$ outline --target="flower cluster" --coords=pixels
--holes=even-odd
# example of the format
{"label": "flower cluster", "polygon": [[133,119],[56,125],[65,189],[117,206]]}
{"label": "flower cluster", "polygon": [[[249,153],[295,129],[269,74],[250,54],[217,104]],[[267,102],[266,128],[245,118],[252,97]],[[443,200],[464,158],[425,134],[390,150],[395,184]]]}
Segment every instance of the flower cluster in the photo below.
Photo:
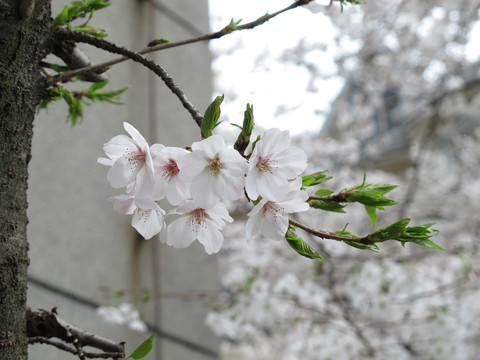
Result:
{"label": "flower cluster", "polygon": [[[245,193],[255,206],[248,214],[246,230],[248,240],[262,235],[274,239],[283,239],[288,229],[288,214],[307,210],[310,206],[306,202],[308,195],[301,187],[300,175],[307,166],[307,156],[303,150],[290,145],[289,132],[276,129],[267,130],[256,143],[250,155],[244,157],[238,151],[228,148],[220,135],[213,135],[201,141],[193,143],[190,151],[175,147],[166,147],[160,144],[149,145],[143,136],[130,124],[124,122],[124,127],[130,136],[118,135],[106,143],[103,148],[108,158],[99,158],[97,162],[110,167],[107,178],[113,188],[126,188],[126,193],[112,198],[114,210],[124,214],[133,215],[132,226],[147,240],[160,233],[161,241],[178,248],[186,248],[197,239],[209,254],[219,252],[223,242],[222,230],[225,224],[233,222],[222,200],[239,200]],[[164,198],[175,208],[167,213],[157,202]],[[177,217],[166,226],[166,217]]]}

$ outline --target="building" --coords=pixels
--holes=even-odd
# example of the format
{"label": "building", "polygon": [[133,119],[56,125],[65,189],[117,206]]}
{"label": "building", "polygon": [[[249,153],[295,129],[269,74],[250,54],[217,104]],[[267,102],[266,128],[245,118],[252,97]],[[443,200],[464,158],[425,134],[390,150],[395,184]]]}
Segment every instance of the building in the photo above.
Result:
{"label": "building", "polygon": [[[100,103],[85,107],[83,122],[73,128],[66,122],[67,108],[62,104],[51,104],[47,112],[41,111],[34,123],[33,155],[30,165],[29,202],[29,228],[30,256],[28,305],[34,309],[57,307],[59,316],[73,325],[117,342],[126,341],[127,355],[155,330],[157,334],[154,350],[146,359],[217,359],[217,339],[203,323],[209,304],[218,290],[218,276],[215,256],[207,256],[202,246],[195,244],[184,250],[173,249],[154,240],[144,241],[130,225],[131,218],[114,212],[108,198],[122,193],[111,188],[106,180],[107,168],[97,163],[97,158],[103,156],[102,146],[109,139],[124,132],[122,124],[125,120],[135,126],[152,143],[156,142],[169,146],[187,146],[200,138],[198,128],[181,104],[160,79],[140,64],[126,62],[115,66],[109,72],[110,78],[109,89],[130,88],[122,97],[123,105]],[[96,13],[90,24],[109,29],[109,40],[132,49],[142,48],[153,39],[161,38],[173,41],[194,37],[209,30],[207,1],[181,1],[139,0],[135,1],[114,1],[110,7]],[[211,92],[210,54],[206,43],[198,43],[149,55],[165,68],[198,109],[203,112],[210,102]],[[139,309],[150,328],[149,333],[138,333],[125,326],[107,323],[95,312],[98,305],[116,305],[121,302],[132,303]],[[79,359],[77,357],[47,345],[32,345],[29,350],[31,360]],[[85,45],[79,45],[95,64],[117,56]],[[53,14],[58,13],[68,2],[64,0],[52,0]],[[81,88],[83,84],[70,84],[66,85]],[[52,57],[47,60],[60,62]]]}

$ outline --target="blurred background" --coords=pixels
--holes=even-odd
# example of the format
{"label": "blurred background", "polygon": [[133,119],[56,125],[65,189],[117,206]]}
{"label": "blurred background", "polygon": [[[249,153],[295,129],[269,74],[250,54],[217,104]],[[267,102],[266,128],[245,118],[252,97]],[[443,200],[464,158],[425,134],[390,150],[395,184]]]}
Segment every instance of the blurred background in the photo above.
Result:
{"label": "blurred background", "polygon": [[[261,241],[246,244],[244,231],[247,202],[229,206],[236,223],[225,228],[225,243],[219,254],[208,257],[197,243],[182,251],[139,238],[130,226],[130,218],[113,212],[108,198],[117,194],[106,182],[107,169],[96,163],[105,142],[122,131],[122,121],[128,121],[151,141],[184,147],[199,139],[198,129],[169,90],[139,64],[127,63],[112,67],[109,88],[131,87],[123,96],[124,106],[96,104],[86,108],[83,123],[73,128],[64,123],[67,108],[57,103],[36,118],[32,160],[30,165],[29,212],[30,269],[29,304],[32,308],[58,307],[60,317],[84,329],[127,344],[129,351],[156,330],[158,342],[148,359],[475,359],[480,345],[479,269],[480,132],[478,128],[480,104],[480,4],[473,0],[438,1],[388,0],[356,6],[317,1],[279,16],[255,29],[237,32],[217,40],[164,51],[151,56],[166,69],[202,113],[214,96],[225,93],[219,132],[233,142],[237,131],[227,123],[241,124],[247,102],[253,104],[257,128],[287,128],[309,156],[309,171],[329,170],[333,178],[323,186],[335,191],[361,183],[365,172],[368,182],[400,185],[389,195],[400,204],[379,213],[377,229],[408,216],[414,225],[434,222],[441,233],[434,240],[446,250],[432,250],[408,244],[381,244],[379,253],[357,250],[340,243],[303,236],[326,260],[321,262],[299,257],[285,242]],[[118,1],[94,16],[94,24],[109,29],[110,40],[137,50],[156,37],[179,41],[223,28],[233,19],[245,23],[292,4],[284,0]],[[318,229],[332,231],[344,228],[362,235],[374,230],[362,206],[352,204],[343,215],[312,210],[296,218]],[[30,347],[30,359],[64,359],[75,358],[41,344]],[[94,64],[109,59],[110,55],[82,45]],[[149,328],[146,333],[137,332],[136,314]],[[68,2],[53,0],[54,15]]]}

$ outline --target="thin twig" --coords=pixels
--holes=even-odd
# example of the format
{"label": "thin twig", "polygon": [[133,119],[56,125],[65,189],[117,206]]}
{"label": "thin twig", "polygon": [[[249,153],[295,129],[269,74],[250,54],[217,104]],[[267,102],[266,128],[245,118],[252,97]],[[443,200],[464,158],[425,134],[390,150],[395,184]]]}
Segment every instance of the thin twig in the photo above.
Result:
{"label": "thin twig", "polygon": [[374,244],[374,242],[369,239],[369,235],[363,237],[353,238],[338,235],[333,232],[328,232],[314,229],[308,226],[294,220],[290,219],[289,222],[291,226],[297,227],[304,230],[313,235],[319,237],[323,239],[328,239],[340,241],[345,241],[352,242],[369,245]]}
{"label": "thin twig", "polygon": [[[59,28],[55,30],[56,40],[74,40],[74,41],[87,43],[96,47],[107,51],[125,56],[136,62],[140,63],[151,70],[160,77],[167,86],[178,98],[182,104],[189,112],[199,127],[200,126],[203,118],[201,114],[192,104],[181,89],[176,85],[174,81],[162,67],[154,62],[146,58],[142,55],[136,52],[117,45],[108,41],[80,32],[73,31],[63,28]],[[48,80],[50,86],[59,81],[61,75],[56,76]]]}
{"label": "thin twig", "polygon": [[[145,47],[135,52],[138,54],[143,55],[149,53],[199,42],[207,41],[220,38],[235,31],[226,31],[226,28],[225,28],[219,31],[180,41]],[[82,75],[86,73],[96,72],[100,70],[103,71],[109,67],[131,59],[129,56],[123,56],[118,58],[84,68],[61,73],[54,78],[54,82],[60,82],[65,81],[73,77]],[[314,0],[299,0],[287,7],[271,14],[267,14],[261,17],[256,20],[242,25],[238,25],[235,30],[245,30],[252,29],[287,11],[291,10],[297,7],[307,4]]]}

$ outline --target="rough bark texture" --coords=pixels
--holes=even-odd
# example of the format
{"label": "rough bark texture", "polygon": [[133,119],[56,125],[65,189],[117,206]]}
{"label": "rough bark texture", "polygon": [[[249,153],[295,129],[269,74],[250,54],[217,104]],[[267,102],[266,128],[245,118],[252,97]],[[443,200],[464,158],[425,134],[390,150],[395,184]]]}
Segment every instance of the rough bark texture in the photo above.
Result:
{"label": "rough bark texture", "polygon": [[22,360],[27,358],[26,312],[28,245],[26,237],[27,215],[27,182],[28,176],[27,167],[30,157],[33,121],[37,104],[45,92],[45,82],[41,76],[37,65],[40,59],[49,51],[52,34],[50,14],[50,0],[0,0],[0,214],[0,360]]}

